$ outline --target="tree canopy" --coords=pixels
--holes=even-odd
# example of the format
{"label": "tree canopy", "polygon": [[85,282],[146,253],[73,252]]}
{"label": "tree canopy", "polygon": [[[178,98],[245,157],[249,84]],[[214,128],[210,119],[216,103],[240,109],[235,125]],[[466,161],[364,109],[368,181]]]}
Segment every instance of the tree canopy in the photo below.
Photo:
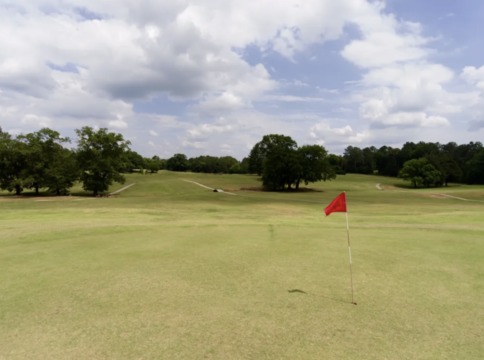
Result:
{"label": "tree canopy", "polygon": [[439,185],[440,180],[441,182],[442,174],[425,158],[420,158],[416,159],[409,160],[405,163],[398,176],[411,182],[414,188],[423,186],[428,187]]}
{"label": "tree canopy", "polygon": [[326,150],[321,146],[315,145],[308,145],[298,148],[297,144],[291,137],[277,134],[264,135],[262,140],[254,145],[249,155],[249,170],[253,171],[260,175],[265,189],[272,190],[276,190],[291,189],[293,184],[297,189],[302,181],[306,184],[322,180],[328,180],[333,179],[336,175],[334,170],[330,164],[328,159]]}
{"label": "tree canopy", "polygon": [[122,135],[110,132],[106,128],[102,128],[96,131],[90,127],[84,127],[75,131],[78,136],[77,159],[81,171],[80,178],[83,184],[83,188],[88,191],[92,191],[95,196],[108,190],[109,186],[114,182],[124,183],[125,179],[121,172],[127,161],[127,152],[129,148],[130,141],[125,141]]}

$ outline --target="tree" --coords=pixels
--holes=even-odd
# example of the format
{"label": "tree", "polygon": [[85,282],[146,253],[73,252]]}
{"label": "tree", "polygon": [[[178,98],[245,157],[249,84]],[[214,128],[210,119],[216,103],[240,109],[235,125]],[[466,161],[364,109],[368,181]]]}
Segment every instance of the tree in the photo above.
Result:
{"label": "tree", "polygon": [[414,188],[422,186],[429,187],[439,185],[442,175],[426,158],[421,158],[417,159],[408,160],[404,165],[399,174],[401,178],[411,182]]}
{"label": "tree", "polygon": [[247,159],[248,168],[248,172],[253,174],[262,175],[264,167],[264,163],[266,155],[267,150],[265,146],[262,141],[255,144],[251,150],[249,155]]}
{"label": "tree", "polygon": [[107,191],[109,187],[113,182],[124,183],[125,179],[121,172],[126,165],[126,153],[129,149],[130,141],[125,141],[122,135],[110,132],[105,128],[101,128],[97,132],[90,127],[83,127],[81,130],[77,129],[76,132],[78,136],[77,158],[81,172],[80,178],[86,191],[92,191],[94,196]]}
{"label": "tree", "polygon": [[0,188],[10,191],[15,191],[15,195],[20,195],[25,186],[24,181],[24,174],[26,167],[27,157],[27,153],[25,144],[11,137],[10,134],[4,132],[0,132]]}
{"label": "tree", "polygon": [[344,151],[343,160],[344,158],[343,167],[345,172],[354,173],[362,173],[365,161],[363,152],[360,148],[352,146],[348,146]]}
{"label": "tree", "polygon": [[[68,174],[61,174],[61,170],[63,163],[59,162],[57,158],[61,156],[65,158],[67,155],[63,151],[64,149],[62,144],[70,141],[69,138],[64,138],[56,131],[46,128],[40,130],[26,135],[21,135],[16,138],[25,143],[25,148],[27,153],[25,170],[23,174],[25,183],[28,187],[34,188],[37,196],[39,193],[39,188],[48,186],[46,182],[48,176],[51,183],[56,183],[55,174],[60,174],[58,175],[64,177]],[[68,181],[65,185],[74,181],[77,175],[74,171],[72,181]],[[51,168],[55,166],[55,171]]]}
{"label": "tree", "polygon": [[470,184],[484,184],[484,148],[483,148],[473,156],[471,160],[467,162],[466,166],[467,170],[466,181]]}
{"label": "tree", "polygon": [[336,173],[330,164],[328,159],[327,152],[322,146],[316,145],[306,145],[301,147],[297,150],[298,154],[298,159],[301,169],[299,176],[296,182],[296,189],[298,189],[300,181],[304,181],[306,185],[310,182],[324,181],[333,179],[336,177]]}
{"label": "tree", "polygon": [[161,170],[166,168],[166,160],[164,159],[162,159],[158,156],[156,155],[151,158],[151,159],[156,165],[157,163],[157,169],[155,170]]}
{"label": "tree", "polygon": [[392,176],[396,177],[398,175],[400,168],[398,160],[400,149],[395,149],[391,147],[385,146],[381,146],[377,151],[375,155],[376,170],[377,170],[379,175]]}
{"label": "tree", "polygon": [[187,159],[186,155],[177,153],[179,154],[176,154],[172,156],[172,157],[167,160],[166,165],[167,170],[174,171],[187,171],[189,167],[188,159]]}
{"label": "tree", "polygon": [[143,158],[144,162],[144,165],[146,169],[147,170],[151,173],[157,173],[160,168],[160,161],[153,157],[151,158]]}
{"label": "tree", "polygon": [[328,161],[330,165],[334,170],[336,174],[343,175],[345,174],[345,170],[344,172],[343,167],[344,160],[342,156],[341,155],[329,154],[328,157]]}
{"label": "tree", "polygon": [[471,142],[468,144],[459,145],[455,150],[455,157],[457,161],[461,166],[463,174],[462,178],[464,182],[469,183],[474,183],[474,179],[476,175],[473,167],[477,162],[471,160],[476,159],[476,155],[482,151],[483,147],[482,143],[478,142]]}
{"label": "tree", "polygon": [[127,150],[126,153],[126,168],[122,169],[127,172],[140,171],[141,171],[146,168],[145,160],[141,155],[136,152],[132,150]]}
{"label": "tree", "polygon": [[75,181],[79,179],[79,168],[76,159],[75,153],[71,150],[64,148],[60,148],[56,153],[56,155],[49,164],[49,165],[44,175],[43,184],[47,187],[49,191],[54,193],[57,195],[66,195],[69,193],[69,189],[74,185]]}
{"label": "tree", "polygon": [[239,169],[239,173],[243,174],[247,174],[250,173],[249,170],[249,159],[250,158],[246,157],[245,158],[244,157],[240,163]]}
{"label": "tree", "polygon": [[249,156],[249,166],[251,171],[255,171],[262,176],[263,187],[270,190],[282,190],[286,185],[289,189],[292,184],[296,183],[300,173],[300,164],[298,163],[297,144],[293,139],[287,136],[274,134],[265,135],[261,141],[254,145]]}

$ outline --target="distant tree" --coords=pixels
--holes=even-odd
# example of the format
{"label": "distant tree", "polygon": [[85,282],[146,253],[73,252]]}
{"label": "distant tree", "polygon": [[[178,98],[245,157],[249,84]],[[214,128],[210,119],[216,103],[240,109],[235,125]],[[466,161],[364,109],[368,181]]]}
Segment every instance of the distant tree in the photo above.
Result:
{"label": "distant tree", "polygon": [[157,173],[160,168],[160,161],[154,158],[143,158],[144,168],[151,173]]}
{"label": "distant tree", "polygon": [[455,157],[458,163],[461,167],[463,173],[462,177],[462,181],[469,183],[474,183],[473,179],[475,178],[476,174],[473,168],[477,162],[471,160],[476,159],[476,155],[482,151],[483,147],[482,143],[478,142],[471,142],[467,144],[462,144],[458,146],[455,150]]}
{"label": "distant tree", "polygon": [[344,160],[342,156],[333,154],[329,154],[328,157],[328,161],[330,165],[334,170],[336,174],[343,175],[345,174],[343,167]]}
{"label": "distant tree", "polygon": [[151,159],[153,162],[157,164],[157,170],[161,170],[166,169],[166,160],[164,159],[162,159],[158,156],[156,155],[151,158]]}
{"label": "distant tree", "polygon": [[20,195],[25,186],[24,176],[27,162],[27,151],[26,146],[24,143],[12,138],[7,132],[0,132],[0,188],[11,192],[14,191],[16,195]]}
{"label": "distant tree", "polygon": [[377,151],[375,155],[375,161],[376,169],[379,175],[397,177],[400,169],[399,159],[399,155],[400,149],[398,149],[386,146],[381,146]]}
{"label": "distant tree", "polygon": [[418,187],[423,186],[427,187],[434,186],[441,184],[440,180],[442,176],[440,172],[425,158],[415,159],[409,160],[404,164],[398,176],[403,179],[411,182],[414,188]]}
{"label": "distant tree", "polygon": [[365,160],[363,151],[359,147],[349,146],[344,150],[343,159],[343,168],[345,172],[352,173],[364,173],[363,168],[364,170],[365,164]]}
{"label": "distant tree", "polygon": [[266,156],[267,152],[267,148],[266,144],[261,141],[255,144],[251,150],[249,155],[247,159],[248,167],[248,172],[253,174],[262,175],[264,167],[264,163]]}
{"label": "distant tree", "polygon": [[449,181],[459,181],[462,177],[463,173],[459,165],[455,159],[451,155],[442,151],[438,153],[433,153],[426,156],[429,161],[441,174],[441,181],[440,181],[443,185],[448,186]]}
{"label": "distant tree", "polygon": [[[263,136],[262,140],[254,146],[249,157],[249,164],[252,164],[252,169],[261,172],[263,185],[267,190],[283,190],[287,184],[288,189],[292,184],[296,183],[301,171],[301,167],[298,161],[297,144],[293,139],[287,136],[275,134],[271,134]],[[262,169],[258,168],[262,165]]]}
{"label": "distant tree", "polygon": [[472,184],[484,184],[484,147],[472,157],[472,159],[467,162],[466,167],[467,171],[466,178],[467,183]]}
{"label": "distant tree", "polygon": [[335,178],[336,174],[328,159],[327,152],[324,147],[317,145],[306,145],[297,149],[298,159],[300,167],[300,172],[296,182],[296,189],[298,189],[301,181],[303,181],[306,185],[311,182],[317,182],[323,180],[330,180]]}
{"label": "distant tree", "polygon": [[428,158],[426,159],[436,158],[441,152],[441,145],[438,143],[429,143],[421,141],[417,143],[410,142],[406,142],[399,153],[399,164],[403,165],[407,161],[413,159]]}
{"label": "distant tree", "polygon": [[374,174],[376,170],[376,157],[377,149],[373,146],[369,146],[371,147],[366,147],[362,150],[363,154],[363,164],[360,170],[361,173],[366,174]]}
{"label": "distant tree", "polygon": [[130,142],[125,140],[122,135],[110,132],[106,128],[102,128],[97,131],[90,127],[84,127],[75,131],[78,136],[77,157],[78,163],[81,170],[81,180],[86,191],[92,191],[94,196],[107,191],[109,187],[113,182],[124,183],[125,179],[121,172],[122,169],[126,167],[126,154],[129,149]]}
{"label": "distant tree", "polygon": [[42,182],[49,191],[54,193],[57,195],[64,195],[68,194],[70,189],[79,178],[79,168],[76,159],[75,153],[71,150],[65,148],[61,148],[56,151],[56,156],[51,161],[44,175],[45,176]]}
{"label": "distant tree", "polygon": [[[18,136],[17,139],[25,143],[25,147],[27,155],[26,160],[26,167],[23,174],[25,183],[29,187],[34,189],[37,196],[39,193],[39,188],[43,187],[47,187],[46,180],[49,175],[50,180],[55,182],[54,175],[59,173],[60,168],[63,164],[56,161],[60,154],[65,155],[62,144],[70,141],[69,138],[64,138],[56,131],[46,128],[44,128],[36,132]],[[76,178],[77,173],[75,171],[72,175]],[[55,164],[55,172],[52,168]]]}
{"label": "distant tree", "polygon": [[135,151],[131,150],[127,150],[125,154],[126,159],[124,172],[142,171],[146,168],[145,159],[140,154]]}
{"label": "distant tree", "polygon": [[244,174],[248,174],[249,172],[249,159],[250,158],[246,157],[245,158],[244,157],[240,163],[239,169],[239,173]]}
{"label": "distant tree", "polygon": [[219,158],[220,165],[221,167],[222,173],[238,173],[239,171],[240,164],[238,160],[231,156],[224,156]]}
{"label": "distant tree", "polygon": [[166,165],[167,170],[174,171],[187,171],[189,167],[188,159],[187,159],[186,155],[178,153],[177,153],[167,160]]}

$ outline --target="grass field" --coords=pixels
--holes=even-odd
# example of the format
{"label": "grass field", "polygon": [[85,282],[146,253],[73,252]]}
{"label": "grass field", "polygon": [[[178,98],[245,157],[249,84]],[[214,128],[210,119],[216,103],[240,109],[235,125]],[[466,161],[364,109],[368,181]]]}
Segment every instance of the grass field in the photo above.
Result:
{"label": "grass field", "polygon": [[[73,197],[16,197],[0,193],[0,359],[484,359],[484,187],[452,186],[447,188],[408,190],[396,179],[371,176],[345,175],[331,182],[310,185],[312,190],[296,193],[270,193],[242,190],[260,185],[255,176],[217,175],[161,172],[156,175],[129,175],[126,183],[135,185],[110,198]],[[325,218],[323,208],[341,191],[347,191],[356,307],[351,302],[345,215],[337,212]],[[216,193],[186,180],[234,193]]]}

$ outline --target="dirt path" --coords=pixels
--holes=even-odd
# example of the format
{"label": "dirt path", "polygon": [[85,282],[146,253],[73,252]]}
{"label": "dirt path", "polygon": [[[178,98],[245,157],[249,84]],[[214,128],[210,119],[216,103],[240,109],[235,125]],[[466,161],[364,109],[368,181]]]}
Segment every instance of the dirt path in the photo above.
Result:
{"label": "dirt path", "polygon": [[237,194],[229,192],[227,192],[221,189],[217,189],[213,188],[210,187],[194,181],[190,180],[183,179],[183,181],[187,182],[192,183],[201,187],[214,191],[230,195],[237,195]]}
{"label": "dirt path", "polygon": [[114,195],[118,194],[134,185],[135,185],[135,183],[131,183],[133,184],[130,184],[116,191],[109,194],[110,195]]}

